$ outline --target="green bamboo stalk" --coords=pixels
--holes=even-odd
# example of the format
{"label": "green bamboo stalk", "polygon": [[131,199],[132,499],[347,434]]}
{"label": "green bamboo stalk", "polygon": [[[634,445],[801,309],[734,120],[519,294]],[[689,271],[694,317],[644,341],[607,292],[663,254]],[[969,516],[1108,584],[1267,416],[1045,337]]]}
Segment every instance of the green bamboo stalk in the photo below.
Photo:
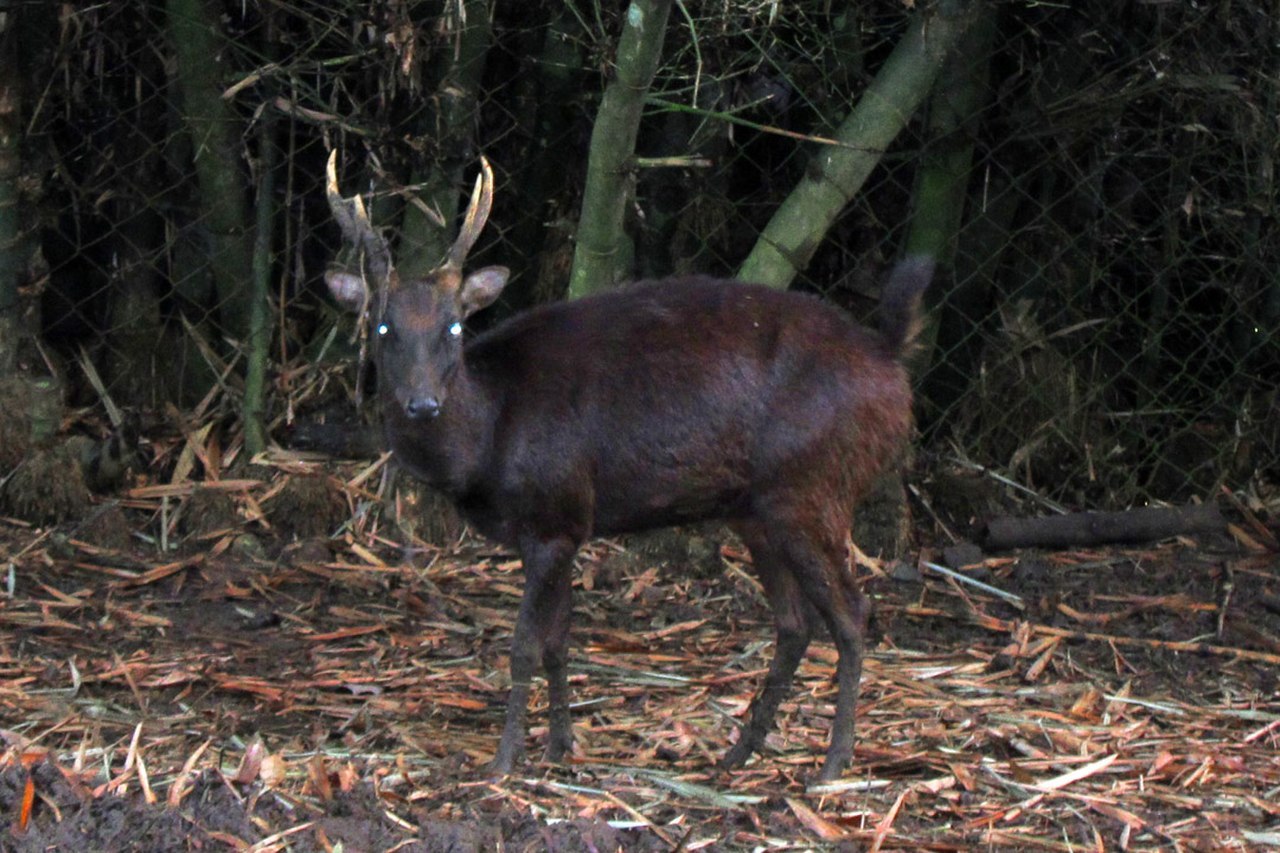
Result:
{"label": "green bamboo stalk", "polygon": [[848,117],[840,125],[834,137],[838,145],[826,146],[818,153],[804,177],[776,211],[737,274],[740,279],[785,288],[807,264],[828,229],[860,188],[889,145],[927,96],[943,62],[982,2],[939,1],[916,12],[910,27]]}
{"label": "green bamboo stalk", "polygon": [[249,329],[246,351],[247,366],[242,411],[246,450],[252,456],[266,449],[267,435],[265,416],[266,379],[270,352],[270,302],[274,215],[276,211],[274,200],[275,177],[278,152],[274,137],[276,121],[276,111],[266,110],[260,123],[259,174],[250,294]]}
{"label": "green bamboo stalk", "polygon": [[[992,41],[996,31],[995,15],[988,8],[962,36],[957,47],[946,60],[930,97],[925,137],[929,142],[918,169],[905,255],[929,255],[937,260],[940,275],[949,275],[954,268],[957,236],[965,209],[970,181],[977,125],[990,93],[988,82]],[[919,338],[915,364],[919,366],[931,363],[939,334],[938,317],[934,312]],[[935,284],[933,291],[935,298],[952,288]],[[962,330],[967,334],[970,328],[966,323]]]}
{"label": "green bamboo stalk", "polygon": [[569,296],[575,298],[612,287],[624,274],[628,243],[622,226],[629,193],[627,184],[645,98],[660,61],[667,20],[673,0],[633,0],[628,8],[616,58],[616,76],[606,89],[593,129],[588,158],[587,174],[572,271],[570,275]]}
{"label": "green bamboo stalk", "polygon": [[961,38],[958,48],[947,59],[930,98],[926,134],[930,144],[922,158],[918,174],[910,228],[906,242],[906,255],[924,254],[937,258],[940,266],[950,267],[956,235],[963,215],[974,149],[975,129],[989,94],[988,79],[991,44],[996,29],[994,14],[988,13],[975,22]]}

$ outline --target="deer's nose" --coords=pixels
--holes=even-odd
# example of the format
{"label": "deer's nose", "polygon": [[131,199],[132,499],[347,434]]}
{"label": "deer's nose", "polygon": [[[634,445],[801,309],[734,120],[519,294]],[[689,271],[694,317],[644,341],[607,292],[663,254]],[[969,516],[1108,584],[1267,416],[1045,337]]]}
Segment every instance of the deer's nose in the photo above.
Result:
{"label": "deer's nose", "polygon": [[434,418],[440,414],[441,405],[437,397],[433,396],[414,397],[409,399],[404,406],[406,415],[412,419]]}

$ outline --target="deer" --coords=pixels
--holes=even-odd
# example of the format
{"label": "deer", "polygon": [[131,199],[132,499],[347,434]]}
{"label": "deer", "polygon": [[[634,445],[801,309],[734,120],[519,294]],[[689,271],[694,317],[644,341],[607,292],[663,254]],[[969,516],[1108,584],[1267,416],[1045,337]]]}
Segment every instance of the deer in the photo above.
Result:
{"label": "deer", "polygon": [[573,748],[567,673],[574,555],[588,539],[709,520],[724,522],[743,540],[772,613],[776,635],[773,658],[736,739],[719,764],[732,770],[760,751],[816,627],[824,624],[838,652],[834,720],[817,782],[837,780],[853,757],[855,711],[869,607],[848,556],[854,509],[905,447],[913,428],[911,385],[903,359],[920,327],[920,302],[935,270],[932,259],[919,255],[898,261],[883,286],[878,332],[861,326],[838,307],[808,294],[698,275],[642,281],[583,298],[534,306],[466,340],[463,322],[496,300],[511,275],[505,266],[463,269],[492,209],[494,173],[484,157],[458,235],[440,265],[420,278],[400,280],[387,239],[372,226],[360,197],[339,194],[335,150],[328,160],[326,193],[333,218],[362,258],[361,270],[331,269],[325,279],[337,304],[369,318],[384,436],[397,464],[447,496],[475,531],[519,553],[525,577],[510,651],[510,686],[503,729],[489,771],[508,775],[524,757],[531,682],[539,665],[545,674],[549,712],[545,761],[561,763]]}

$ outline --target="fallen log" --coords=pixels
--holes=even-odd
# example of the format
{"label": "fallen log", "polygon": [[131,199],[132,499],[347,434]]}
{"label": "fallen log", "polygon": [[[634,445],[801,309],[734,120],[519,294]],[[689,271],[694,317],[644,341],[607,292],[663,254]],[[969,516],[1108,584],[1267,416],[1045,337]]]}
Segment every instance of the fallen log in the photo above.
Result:
{"label": "fallen log", "polygon": [[1222,533],[1226,532],[1226,523],[1215,502],[1181,507],[1148,507],[1118,512],[1086,512],[1055,516],[1032,518],[1001,517],[992,520],[986,525],[985,546],[991,549],[1003,549],[1020,547],[1075,547],[1114,543],[1130,543],[1154,540],[1185,534]]}

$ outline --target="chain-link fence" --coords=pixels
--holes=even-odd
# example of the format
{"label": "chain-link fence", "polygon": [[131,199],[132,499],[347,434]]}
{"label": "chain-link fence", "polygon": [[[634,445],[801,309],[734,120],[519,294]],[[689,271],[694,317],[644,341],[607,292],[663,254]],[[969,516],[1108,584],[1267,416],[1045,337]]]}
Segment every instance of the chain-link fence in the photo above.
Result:
{"label": "chain-link fence", "polygon": [[[590,136],[625,3],[202,3],[10,4],[20,26],[22,279],[30,337],[22,368],[61,372],[74,405],[90,410],[104,393],[142,419],[165,416],[166,404],[233,424],[241,398],[250,316],[243,297],[256,274],[269,283],[270,317],[265,422],[276,437],[307,410],[348,399],[355,353],[319,279],[338,242],[323,196],[324,159],[333,145],[343,151],[345,190],[374,191],[373,216],[399,234],[402,266],[437,261],[440,247],[408,236],[447,230],[481,149],[498,169],[497,205],[473,263],[504,262],[516,275],[498,315],[564,294]],[[1274,484],[1280,457],[1280,246],[1274,225],[1278,23],[1258,4],[1045,4],[1014,1],[982,5],[958,55],[947,61],[925,109],[912,119],[824,240],[797,283],[864,315],[874,306],[880,273],[918,237],[928,181],[950,174],[952,216],[926,346],[918,361],[923,467],[956,515],[974,514],[963,480],[976,466],[992,470],[1043,502],[1113,508]],[[693,271],[732,275],[771,216],[887,59],[913,13],[896,0],[867,4],[734,2],[678,5],[641,133],[630,224],[637,277]],[[220,97],[200,103],[193,89],[212,78]],[[201,55],[203,76],[181,70]]]}

